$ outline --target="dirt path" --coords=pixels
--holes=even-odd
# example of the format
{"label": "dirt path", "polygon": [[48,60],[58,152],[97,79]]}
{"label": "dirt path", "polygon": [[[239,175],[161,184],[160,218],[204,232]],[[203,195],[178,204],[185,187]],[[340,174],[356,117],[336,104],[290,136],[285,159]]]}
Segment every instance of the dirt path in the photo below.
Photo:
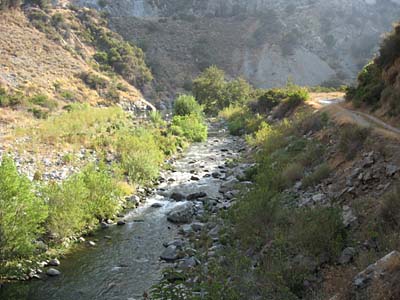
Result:
{"label": "dirt path", "polygon": [[339,93],[327,94],[313,94],[309,103],[311,105],[319,110],[328,112],[331,115],[340,123],[354,123],[360,126],[366,127],[370,127],[374,128],[378,131],[388,136],[395,137],[400,139],[400,129],[388,124],[376,117],[366,113],[349,109],[343,105],[344,99],[343,94]]}

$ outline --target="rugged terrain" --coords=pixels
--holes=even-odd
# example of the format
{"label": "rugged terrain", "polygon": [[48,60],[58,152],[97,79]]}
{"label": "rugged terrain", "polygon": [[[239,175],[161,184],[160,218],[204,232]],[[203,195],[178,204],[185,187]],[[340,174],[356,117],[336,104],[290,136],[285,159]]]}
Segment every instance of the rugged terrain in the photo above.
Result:
{"label": "rugged terrain", "polygon": [[[392,22],[396,21],[400,7],[396,1],[289,1],[220,1],[216,0],[200,1],[154,1],[146,0],[102,1],[100,6],[97,0],[74,0],[75,4],[95,7],[109,14],[112,25],[120,34],[141,46],[145,51],[156,78],[161,85],[160,90],[165,88],[168,93],[182,87],[207,66],[214,64],[228,72],[233,77],[241,75],[258,87],[282,86],[290,76],[298,85],[338,85],[352,81],[361,67],[369,60],[377,49],[382,32],[389,31]],[[164,97],[170,96],[165,92]]]}

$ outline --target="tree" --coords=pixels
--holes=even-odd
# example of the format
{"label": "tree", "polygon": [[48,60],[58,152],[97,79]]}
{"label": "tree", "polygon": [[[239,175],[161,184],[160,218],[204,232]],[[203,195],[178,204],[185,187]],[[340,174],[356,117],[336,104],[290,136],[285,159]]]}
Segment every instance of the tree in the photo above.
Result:
{"label": "tree", "polygon": [[252,87],[247,81],[242,78],[238,78],[226,84],[226,93],[225,100],[229,100],[225,103],[223,103],[225,108],[226,107],[232,104],[238,104],[242,105],[249,100],[253,91]]}
{"label": "tree", "polygon": [[193,93],[195,97],[200,104],[204,105],[205,111],[208,113],[215,114],[221,109],[225,107],[226,99],[226,88],[225,75],[224,71],[220,70],[215,66],[211,66],[205,70],[202,74],[193,81]]}

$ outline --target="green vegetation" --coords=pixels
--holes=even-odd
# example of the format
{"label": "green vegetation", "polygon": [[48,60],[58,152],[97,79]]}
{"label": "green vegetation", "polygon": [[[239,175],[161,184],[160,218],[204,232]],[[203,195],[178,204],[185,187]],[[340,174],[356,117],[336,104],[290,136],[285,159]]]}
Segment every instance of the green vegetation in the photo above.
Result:
{"label": "green vegetation", "polygon": [[[248,141],[258,149],[256,157],[257,167],[251,170],[251,177],[254,181],[253,188],[243,196],[228,213],[222,215],[225,225],[220,234],[220,239],[225,247],[217,256],[225,258],[222,263],[218,260],[209,260],[208,273],[202,273],[203,268],[199,267],[189,274],[197,276],[199,283],[193,284],[189,283],[184,276],[172,273],[175,282],[164,280],[155,291],[156,299],[161,299],[169,293],[171,298],[182,299],[179,295],[189,294],[193,291],[200,289],[204,291],[205,299],[251,299],[257,297],[261,299],[304,299],[312,292],[305,287],[304,282],[314,282],[316,269],[323,263],[334,264],[347,242],[347,235],[342,221],[341,210],[335,207],[318,206],[311,208],[301,208],[285,190],[296,182],[304,178],[306,174],[313,174],[313,181],[317,182],[327,176],[327,167],[324,163],[324,148],[318,140],[304,138],[304,133],[313,127],[316,133],[327,125],[326,115],[306,113],[295,117],[290,120],[284,120],[274,125],[262,124]],[[205,251],[210,247],[211,241],[206,238],[203,242]],[[254,253],[253,259],[247,258],[247,253]],[[238,111],[231,108],[230,112],[234,113]],[[201,299],[194,296],[188,299]]]}
{"label": "green vegetation", "polygon": [[174,105],[174,115],[170,129],[170,130],[174,135],[183,137],[189,141],[194,142],[198,142],[205,141],[207,137],[207,126],[204,121],[203,110],[202,105],[201,107],[193,96],[185,95],[181,95],[175,100]]}
{"label": "green vegetation", "polygon": [[[61,182],[44,182],[39,171],[35,172],[35,185],[19,174],[10,158],[5,157],[0,167],[0,277],[5,277],[10,275],[23,276],[27,267],[21,258],[28,258],[34,260],[37,255],[49,256],[48,252],[40,253],[37,248],[37,240],[43,241],[52,248],[58,249],[69,243],[67,238],[90,231],[102,220],[113,219],[125,203],[125,196],[132,194],[137,186],[151,185],[157,177],[167,155],[171,155],[191,141],[204,141],[207,136],[207,129],[200,106],[191,97],[181,96],[178,107],[191,108],[180,115],[175,115],[169,127],[159,114],[153,112],[151,122],[136,126],[132,123],[131,117],[119,107],[96,108],[81,104],[73,103],[63,113],[38,121],[34,128],[20,130],[18,134],[33,136],[21,147],[37,148],[43,144],[52,145],[55,149],[64,148],[79,150],[82,146],[96,151],[99,161],[87,165],[78,172]],[[43,95],[38,95],[29,99],[34,106],[47,107],[49,99]],[[74,157],[72,152],[63,157],[64,163],[73,163]],[[104,158],[111,152],[114,158],[112,164]],[[20,262],[24,264],[23,268],[16,267]]]}
{"label": "green vegetation", "polygon": [[364,143],[370,134],[371,128],[363,128],[358,126],[350,125],[346,125],[341,128],[339,140],[339,150],[342,152],[346,159],[350,160],[354,158],[360,151]]}
{"label": "green vegetation", "polygon": [[193,96],[185,95],[181,95],[175,100],[174,107],[174,114],[180,116],[187,116],[193,114],[200,116],[202,115],[202,108]]}
{"label": "green vegetation", "polygon": [[203,105],[206,113],[212,114],[216,114],[221,110],[231,105],[242,104],[249,100],[252,87],[243,79],[239,78],[227,83],[225,79],[225,73],[214,65],[205,70],[202,74],[193,81],[193,93],[198,102]]}
{"label": "green vegetation", "polygon": [[0,107],[14,107],[22,103],[24,99],[24,96],[19,92],[10,92],[8,91],[4,88],[0,86]]}
{"label": "green vegetation", "polygon": [[47,208],[43,200],[34,194],[34,187],[27,177],[19,175],[12,159],[5,156],[0,165],[0,267],[8,259],[17,257],[20,258],[26,257],[34,253],[35,247],[32,241],[40,235],[44,231],[42,225],[47,215]]}
{"label": "green vegetation", "polygon": [[136,87],[141,87],[145,84],[153,79],[150,69],[146,65],[143,51],[136,46],[127,42],[120,36],[117,33],[107,30],[93,19],[93,12],[89,13],[85,13],[78,15],[84,25],[86,30],[84,34],[85,38],[98,50],[94,57],[94,58],[102,67],[104,71],[112,70],[121,76]]}
{"label": "green vegetation", "polygon": [[394,72],[387,72],[389,68],[396,68],[394,65],[395,61],[400,58],[400,48],[399,44],[400,38],[400,25],[396,24],[392,32],[385,37],[381,44],[379,54],[374,60],[364,67],[358,76],[358,83],[356,87],[351,87],[347,89],[346,99],[353,102],[355,106],[368,105],[374,110],[383,107],[386,112],[389,116],[396,116],[400,115],[399,97],[400,93],[395,85],[397,70]]}
{"label": "green vegetation", "polygon": [[61,184],[51,183],[43,189],[43,194],[48,204],[49,216],[46,225],[48,231],[54,236],[60,239],[70,236],[83,231],[85,229],[96,224],[100,220],[111,218],[116,214],[121,207],[121,200],[122,192],[117,184],[116,180],[111,177],[111,175],[104,165],[89,165],[81,172],[69,178]]}

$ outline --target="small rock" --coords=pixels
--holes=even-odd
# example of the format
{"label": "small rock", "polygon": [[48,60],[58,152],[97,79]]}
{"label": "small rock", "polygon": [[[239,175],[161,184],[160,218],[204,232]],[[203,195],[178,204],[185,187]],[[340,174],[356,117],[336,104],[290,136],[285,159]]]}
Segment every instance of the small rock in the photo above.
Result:
{"label": "small rock", "polygon": [[127,223],[123,220],[119,220],[117,223],[118,226],[122,226],[126,224]]}
{"label": "small rock", "polygon": [[150,206],[153,208],[159,208],[163,207],[163,204],[159,203],[155,203]]}
{"label": "small rock", "polygon": [[178,268],[183,269],[187,269],[194,268],[198,263],[198,262],[194,257],[190,257],[182,260],[178,263]]}
{"label": "small rock", "polygon": [[221,174],[217,172],[214,172],[210,175],[214,178],[216,178],[216,179],[221,177]]}
{"label": "small rock", "polygon": [[191,179],[193,181],[198,181],[201,179],[197,176],[191,176],[190,180]]}
{"label": "small rock", "polygon": [[81,237],[79,237],[78,241],[81,242],[85,242],[85,238]]}
{"label": "small rock", "polygon": [[355,216],[354,215],[351,208],[349,206],[345,205],[346,206],[343,206],[342,216],[343,220],[343,224],[347,227],[348,227],[357,220],[357,217]]}
{"label": "small rock", "polygon": [[50,261],[49,259],[48,265],[51,266],[58,266],[60,265],[60,261],[57,259],[51,259]]}
{"label": "small rock", "polygon": [[51,277],[53,277],[61,275],[61,272],[56,269],[52,268],[49,268],[46,272],[47,275]]}
{"label": "small rock", "polygon": [[109,228],[109,224],[105,223],[106,222],[102,222],[101,221],[100,226],[102,229],[106,229]]}
{"label": "small rock", "polygon": [[204,223],[196,222],[191,224],[191,228],[196,232],[198,232],[202,230],[205,226],[205,224]]}
{"label": "small rock", "polygon": [[93,247],[96,246],[96,243],[92,241],[88,241],[88,245]]}
{"label": "small rock", "polygon": [[351,247],[348,247],[343,250],[339,259],[339,264],[344,265],[350,263],[353,259],[356,253],[356,252],[355,248]]}

